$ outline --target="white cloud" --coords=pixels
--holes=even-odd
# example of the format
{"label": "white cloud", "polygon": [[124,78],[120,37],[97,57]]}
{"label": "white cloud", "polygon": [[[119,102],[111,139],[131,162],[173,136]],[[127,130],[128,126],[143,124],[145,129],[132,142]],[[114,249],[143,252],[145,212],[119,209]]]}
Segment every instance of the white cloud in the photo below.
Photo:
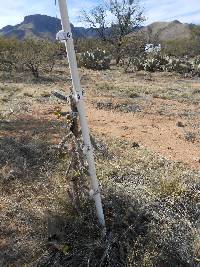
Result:
{"label": "white cloud", "polygon": [[24,12],[23,6],[23,2],[22,0],[16,1],[8,0],[6,1],[2,1],[1,5],[0,6],[0,27],[10,24],[14,24],[18,23],[22,18],[23,20],[23,14],[24,16],[23,10]]}
{"label": "white cloud", "polygon": [[143,2],[145,9],[145,13],[147,17],[147,23],[149,23],[155,21],[164,21],[179,20],[182,22],[192,23],[196,23],[200,24],[200,1],[198,0],[189,0],[191,1],[185,0],[167,0],[163,1],[153,0],[145,0],[141,1]]}

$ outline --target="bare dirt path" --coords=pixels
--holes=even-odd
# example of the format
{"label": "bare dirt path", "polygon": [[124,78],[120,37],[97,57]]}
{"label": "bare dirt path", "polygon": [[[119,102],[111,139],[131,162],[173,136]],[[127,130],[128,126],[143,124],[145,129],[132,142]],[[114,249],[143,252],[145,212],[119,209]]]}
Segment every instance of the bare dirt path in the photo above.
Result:
{"label": "bare dirt path", "polygon": [[177,127],[177,119],[168,118],[158,115],[125,113],[109,110],[96,109],[93,105],[88,103],[88,114],[90,126],[94,132],[110,137],[115,137],[120,138],[134,142],[136,142],[165,157],[174,161],[179,161],[190,165],[195,168],[200,169],[200,142],[188,142],[184,137],[185,128]]}

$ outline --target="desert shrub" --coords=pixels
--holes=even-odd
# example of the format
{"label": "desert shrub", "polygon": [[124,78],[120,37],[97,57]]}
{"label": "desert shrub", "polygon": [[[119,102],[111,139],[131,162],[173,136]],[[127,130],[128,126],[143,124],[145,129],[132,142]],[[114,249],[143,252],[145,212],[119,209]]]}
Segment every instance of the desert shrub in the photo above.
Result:
{"label": "desert shrub", "polygon": [[98,70],[109,69],[110,67],[111,59],[111,55],[107,52],[98,48],[94,49],[96,50],[88,51],[86,52],[81,54],[79,60],[79,65],[89,69]]}
{"label": "desert shrub", "polygon": [[168,60],[167,64],[164,66],[164,70],[168,72],[172,72],[176,70],[177,68],[177,62],[176,58],[171,58],[168,56],[167,55],[167,60]]}
{"label": "desert shrub", "polygon": [[198,57],[195,57],[193,63],[194,61],[194,64],[199,66],[200,64],[200,56],[196,56]]}
{"label": "desert shrub", "polygon": [[131,59],[131,64],[133,69],[136,70],[143,70],[151,72],[159,71],[163,71],[165,68],[165,66],[168,62],[166,57],[160,53],[153,52],[151,53],[144,53],[140,54],[137,58],[136,56]]}
{"label": "desert shrub", "polygon": [[191,38],[178,39],[164,42],[162,44],[163,49],[163,53],[164,53],[168,56],[169,60],[168,64],[166,66],[166,71],[175,71],[182,74],[189,73],[193,75],[198,75],[199,77],[200,71],[200,67],[199,52],[200,48],[199,35],[199,29],[200,28],[197,27],[193,28]]}
{"label": "desert shrub", "polygon": [[144,57],[136,57],[132,58],[131,62],[133,65],[135,69],[135,70],[140,71],[140,70],[144,70],[144,61],[145,61]]}
{"label": "desert shrub", "polygon": [[52,71],[55,64],[55,62],[59,52],[58,46],[57,45],[47,41],[41,40],[27,39],[22,42],[20,52],[19,50],[19,55],[20,61],[24,69],[30,71],[35,78],[39,78],[41,72],[50,72]]}
{"label": "desert shrub", "polygon": [[35,78],[39,78],[40,74],[44,72],[52,72],[56,60],[59,56],[61,52],[60,45],[46,41],[42,40],[27,39],[23,41],[19,41],[15,39],[6,39],[2,38],[0,41],[0,70],[7,72],[17,71],[18,72],[24,72],[29,71]]}
{"label": "desert shrub", "polygon": [[110,180],[104,188],[103,192],[108,234],[106,240],[100,235],[96,220],[93,215],[93,211],[88,203],[82,206],[82,216],[78,217],[76,216],[65,218],[64,236],[67,241],[67,254],[61,246],[52,257],[43,258],[40,266],[52,266],[56,265],[63,266],[88,266],[104,266],[112,267],[115,266],[138,266],[140,267],[181,266],[191,267],[196,266],[196,254],[194,246],[197,241],[197,224],[196,219],[198,215],[197,199],[193,199],[195,193],[198,188],[197,184],[182,188],[177,182],[172,181],[166,185],[162,184],[158,185],[155,191],[151,191],[151,186],[148,182],[136,177],[124,174],[121,175],[115,174]]}
{"label": "desert shrub", "polygon": [[81,39],[74,39],[74,44],[76,52],[77,53],[83,53],[87,51],[91,51],[96,50],[97,46],[100,50],[105,50],[110,53],[111,47],[109,43],[96,38],[83,39],[79,38]]}
{"label": "desert shrub", "polygon": [[139,31],[132,33],[129,35],[124,37],[122,41],[121,55],[122,59],[121,62],[123,66],[125,71],[128,71],[132,66],[134,70],[143,70],[143,63],[146,57],[145,48],[145,46],[147,42],[147,38],[145,34],[142,32]]}

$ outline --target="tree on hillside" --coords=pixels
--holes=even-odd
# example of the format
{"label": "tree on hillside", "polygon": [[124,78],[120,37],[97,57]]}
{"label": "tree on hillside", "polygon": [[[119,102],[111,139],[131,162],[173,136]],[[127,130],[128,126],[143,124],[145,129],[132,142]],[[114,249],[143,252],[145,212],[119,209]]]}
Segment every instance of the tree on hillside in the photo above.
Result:
{"label": "tree on hillside", "polygon": [[139,4],[139,0],[109,0],[108,3],[104,3],[94,8],[88,12],[84,11],[83,12],[82,20],[91,26],[98,34],[99,38],[105,42],[110,43],[113,49],[113,53],[117,64],[119,63],[122,57],[122,46],[124,37],[126,36],[134,30],[139,28],[144,20],[143,13],[142,9],[141,9]]}

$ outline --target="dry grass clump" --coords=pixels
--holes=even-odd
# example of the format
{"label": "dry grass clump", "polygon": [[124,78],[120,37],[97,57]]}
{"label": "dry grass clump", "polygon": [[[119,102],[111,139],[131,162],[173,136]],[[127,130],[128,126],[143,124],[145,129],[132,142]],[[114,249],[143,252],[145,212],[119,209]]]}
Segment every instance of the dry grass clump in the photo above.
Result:
{"label": "dry grass clump", "polygon": [[[96,222],[94,212],[91,208],[91,203],[82,207],[82,212],[81,216],[67,216],[64,221],[61,236],[55,235],[50,240],[50,248],[46,254],[39,260],[38,266],[159,266],[197,266],[197,261],[195,251],[195,242],[197,242],[197,227],[196,223],[197,215],[197,210],[193,209],[196,203],[191,203],[189,199],[193,193],[193,189],[188,189],[184,196],[180,199],[177,204],[171,203],[168,198],[160,199],[152,198],[145,188],[141,186],[134,186],[133,182],[128,189],[111,181],[108,187],[103,191],[107,226],[107,235],[105,239],[101,234],[101,230]],[[191,216],[190,209],[192,209],[192,219]]]}
{"label": "dry grass clump", "polygon": [[[199,208],[199,202],[200,198],[199,193],[200,186],[199,179],[199,172],[189,171],[185,167],[180,164],[171,163],[162,158],[157,158],[152,154],[142,149],[131,149],[131,144],[126,143],[112,142],[112,147],[115,151],[115,155],[114,162],[109,162],[106,169],[110,172],[104,173],[109,179],[108,187],[110,195],[114,196],[114,202],[111,198],[111,206],[115,209],[114,214],[118,214],[117,222],[128,223],[127,227],[133,226],[134,230],[132,234],[134,240],[132,245],[129,245],[129,253],[133,256],[127,266],[196,266],[198,261],[198,240]],[[138,222],[139,227],[146,229],[144,234],[138,236],[134,227],[141,215],[143,219]],[[124,239],[127,241],[131,234]],[[123,227],[119,232],[123,233]],[[110,170],[108,167],[110,163]]]}
{"label": "dry grass clump", "polygon": [[[150,192],[147,186],[142,185],[142,180],[140,185],[133,184],[134,182],[124,187],[120,183],[120,185],[115,186],[115,199],[117,194],[117,201],[112,200],[112,209],[115,208],[114,213],[118,218],[114,219],[121,224],[121,229],[118,233],[126,233],[122,238],[123,248],[127,247],[126,262],[128,266],[195,266],[195,239],[197,242],[197,221],[198,215],[197,202],[192,199],[198,187],[196,188],[188,188],[183,195],[174,202],[169,196],[158,198]],[[121,206],[121,210],[119,210],[119,206]],[[127,234],[126,229],[128,229]]]}

